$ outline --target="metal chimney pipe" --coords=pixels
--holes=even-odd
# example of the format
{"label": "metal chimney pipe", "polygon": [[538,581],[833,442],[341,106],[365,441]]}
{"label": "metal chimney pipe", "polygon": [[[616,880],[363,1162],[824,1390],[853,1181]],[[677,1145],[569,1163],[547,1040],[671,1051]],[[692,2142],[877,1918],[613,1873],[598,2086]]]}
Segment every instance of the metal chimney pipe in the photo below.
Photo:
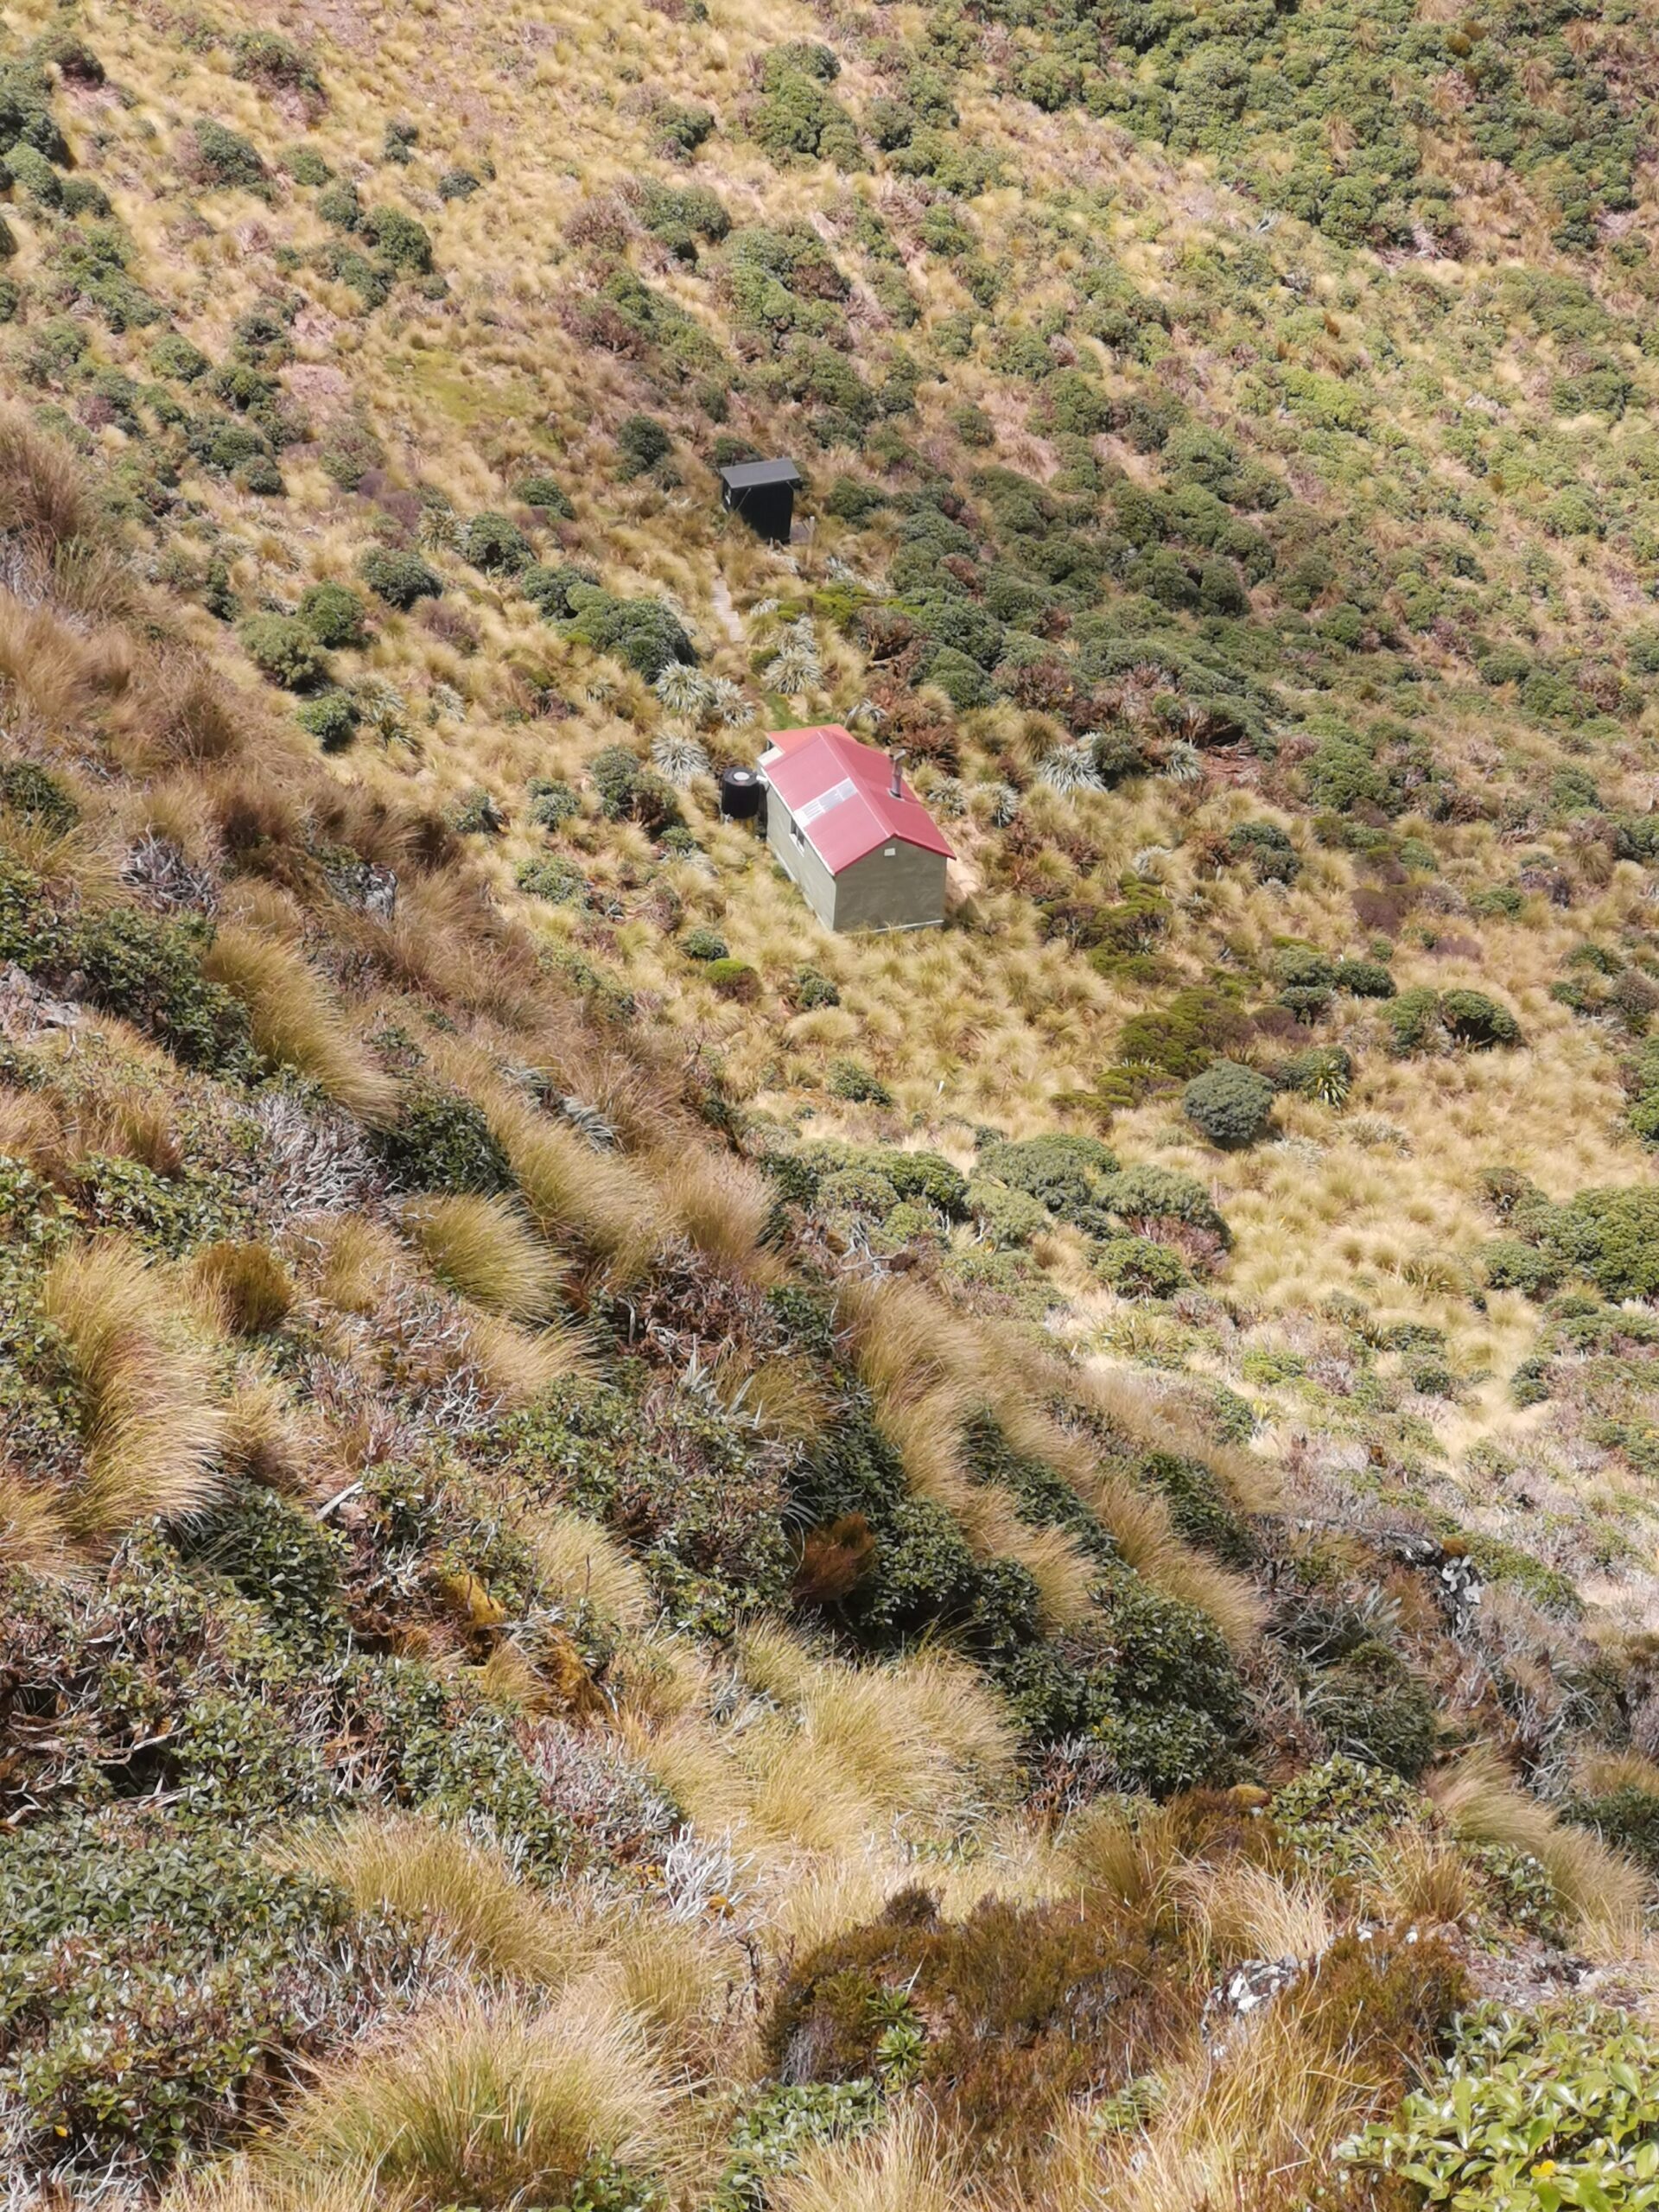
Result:
{"label": "metal chimney pipe", "polygon": [[892,777],[889,796],[896,799],[903,797],[899,767],[900,755],[896,749],[890,752],[889,755],[892,771]]}

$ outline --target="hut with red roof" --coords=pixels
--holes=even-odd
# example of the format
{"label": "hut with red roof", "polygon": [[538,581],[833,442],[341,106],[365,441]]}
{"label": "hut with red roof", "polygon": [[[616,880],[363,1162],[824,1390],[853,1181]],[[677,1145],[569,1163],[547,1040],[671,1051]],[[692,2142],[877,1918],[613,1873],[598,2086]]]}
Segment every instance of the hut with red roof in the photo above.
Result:
{"label": "hut with red roof", "polygon": [[772,732],[759,766],[767,787],[767,840],[772,853],[797,884],[821,923],[836,931],[889,931],[938,925],[944,918],[946,872],[953,849],[900,774],[897,758],[857,740],[840,725]]}

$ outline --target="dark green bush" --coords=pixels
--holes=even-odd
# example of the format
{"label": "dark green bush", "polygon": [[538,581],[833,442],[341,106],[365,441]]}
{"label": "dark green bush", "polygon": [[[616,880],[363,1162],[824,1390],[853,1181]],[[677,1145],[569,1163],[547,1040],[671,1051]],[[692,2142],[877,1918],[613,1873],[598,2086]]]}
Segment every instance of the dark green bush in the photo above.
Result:
{"label": "dark green bush", "polygon": [[511,1166],[481,1109],[461,1092],[426,1073],[416,1073],[403,1084],[397,1118],[390,1128],[369,1134],[372,1148],[394,1188],[404,1192],[497,1194],[515,1187]]}
{"label": "dark green bush", "polygon": [[392,607],[406,611],[423,597],[439,597],[443,590],[442,578],[416,554],[375,547],[365,551],[358,563],[358,575],[372,591]]}
{"label": "dark green bush", "polygon": [[1382,1017],[1390,1049],[1398,1057],[1425,1048],[1440,1031],[1440,996],[1432,988],[1419,986],[1410,988],[1388,1002]]}
{"label": "dark green bush", "polygon": [[316,738],[323,751],[332,753],[345,749],[351,742],[359,724],[359,712],[352,693],[337,688],[326,690],[299,705],[296,715],[302,728]]}
{"label": "dark green bush", "polygon": [[1096,1245],[1090,1260],[1095,1273],[1112,1287],[1131,1296],[1169,1297],[1192,1280],[1182,1256],[1168,1246],[1142,1236],[1110,1237]]}
{"label": "dark green bush", "polygon": [[1274,1094],[1272,1085],[1255,1070],[1223,1059],[1215,1063],[1187,1084],[1183,1094],[1183,1108],[1189,1118],[1209,1141],[1224,1149],[1241,1148],[1252,1143],[1264,1132],[1271,1118]]}
{"label": "dark green bush", "polygon": [[238,636],[245,651],[263,675],[271,681],[292,690],[307,690],[327,675],[327,661],[310,626],[301,619],[273,613],[263,613],[251,617],[239,626]]}
{"label": "dark green bush", "polygon": [[422,276],[429,274],[434,267],[430,236],[418,221],[399,209],[380,207],[364,212],[359,226],[362,233],[377,248],[385,264],[401,276]]}
{"label": "dark green bush", "polygon": [[328,185],[320,194],[316,205],[317,213],[325,223],[348,232],[355,232],[363,219],[363,208],[355,185],[347,180],[340,180]]}
{"label": "dark green bush", "polygon": [[[188,924],[163,922],[125,906],[83,917],[73,931],[67,951],[95,1001],[148,1033],[187,1065],[231,1076],[252,1074],[258,1065],[250,1042],[247,1014],[240,1001],[200,972],[203,932]],[[0,897],[0,937],[4,935],[3,899]]]}
{"label": "dark green bush", "polygon": [[1289,884],[1294,882],[1300,868],[1300,859],[1285,830],[1279,825],[1263,819],[1237,823],[1228,835],[1228,855],[1248,864],[1259,881],[1276,880]]}
{"label": "dark green bush", "polygon": [[327,186],[334,174],[326,160],[314,148],[300,146],[293,149],[283,157],[283,166],[295,183],[308,189]]}
{"label": "dark green bush", "polygon": [[1117,1157],[1099,1140],[1059,1134],[1020,1141],[995,1142],[981,1152],[977,1164],[978,1172],[1037,1200],[1061,1220],[1086,1221],[1099,1205],[1106,1180],[1119,1171]]}
{"label": "dark green bush", "polygon": [[619,476],[627,482],[648,473],[668,457],[672,448],[672,440],[664,425],[651,416],[635,413],[624,420],[616,435],[620,460]]}
{"label": "dark green bush", "polygon": [[326,582],[308,587],[298,601],[297,614],[319,645],[328,649],[361,648],[368,640],[365,609],[358,594],[344,585]]}
{"label": "dark green bush", "polygon": [[671,788],[625,746],[604,747],[589,764],[589,773],[599,796],[602,812],[610,820],[632,819],[653,834],[681,822],[681,810]]}
{"label": "dark green bush", "polygon": [[562,779],[532,779],[527,788],[531,801],[526,810],[526,818],[540,827],[554,830],[580,814],[581,805],[577,792]]}
{"label": "dark green bush", "polygon": [[482,512],[473,518],[463,535],[462,550],[466,558],[475,566],[491,573],[517,575],[528,567],[534,551],[528,539],[510,518],[498,513]]}
{"label": "dark green bush", "polygon": [[276,32],[257,29],[238,35],[232,48],[232,69],[234,76],[259,85],[267,90],[302,92],[317,98],[322,88],[313,61],[303,51]]}
{"label": "dark green bush", "polygon": [[515,880],[519,887],[531,895],[556,904],[582,905],[587,896],[587,882],[581,870],[573,862],[559,855],[526,858],[519,862],[515,871]]}
{"label": "dark green bush", "polygon": [[611,653],[652,682],[672,662],[695,663],[696,654],[683,624],[669,607],[655,599],[629,600],[615,597],[586,582],[574,582],[564,588],[564,596],[573,610],[571,634],[594,650]]}
{"label": "dark green bush", "polygon": [[263,159],[250,142],[213,118],[200,118],[192,128],[188,158],[190,166],[208,182],[221,187],[238,187],[257,191],[267,186],[268,175]]}
{"label": "dark green bush", "polygon": [[689,958],[701,962],[722,960],[728,957],[729,949],[725,939],[712,929],[698,926],[688,931],[680,940],[681,949]]}
{"label": "dark green bush", "polygon": [[797,1010],[804,1012],[840,1004],[839,990],[834,982],[817,969],[804,966],[798,971],[791,987],[791,995]]}
{"label": "dark green bush", "polygon": [[1439,1020],[1455,1042],[1478,1049],[1518,1044],[1522,1032],[1513,1013],[1484,993],[1467,988],[1451,990],[1441,996],[1439,1005]]}
{"label": "dark green bush", "polygon": [[149,366],[155,375],[188,383],[197,381],[206,375],[212,365],[207,355],[177,333],[168,333],[157,340],[149,353]]}
{"label": "dark green bush", "polygon": [[80,809],[58,776],[27,760],[0,762],[0,805],[57,835],[73,829],[80,819]]}
{"label": "dark green bush", "polygon": [[826,1077],[826,1088],[832,1096],[851,1103],[889,1106],[893,1103],[891,1090],[865,1065],[845,1056],[831,1060]]}
{"label": "dark green bush", "polygon": [[1332,971],[1332,980],[1336,988],[1356,996],[1374,999],[1390,999],[1395,995],[1397,987],[1388,968],[1377,961],[1345,957],[1336,963]]}
{"label": "dark green bush", "polygon": [[0,1891],[7,1934],[7,2027],[0,2082],[21,2125],[16,2146],[38,2170],[136,2164],[138,2171],[161,2177],[184,2152],[219,2146],[268,2106],[270,2071],[321,2050],[330,2010],[348,2011],[352,1984],[372,1962],[391,1966],[397,1952],[386,1932],[357,1924],[344,1894],[308,1874],[280,1872],[233,1839],[111,1814],[95,1820],[50,1821],[9,1840],[0,1860]]}
{"label": "dark green bush", "polygon": [[1107,1211],[1128,1222],[1173,1222],[1217,1239],[1224,1247],[1230,1242],[1230,1231],[1203,1185],[1180,1171],[1142,1165],[1123,1169],[1103,1181],[1100,1201]]}
{"label": "dark green bush", "polygon": [[574,518],[575,508],[568,495],[553,477],[537,473],[521,479],[513,487],[514,497],[523,504],[538,512],[565,519]]}

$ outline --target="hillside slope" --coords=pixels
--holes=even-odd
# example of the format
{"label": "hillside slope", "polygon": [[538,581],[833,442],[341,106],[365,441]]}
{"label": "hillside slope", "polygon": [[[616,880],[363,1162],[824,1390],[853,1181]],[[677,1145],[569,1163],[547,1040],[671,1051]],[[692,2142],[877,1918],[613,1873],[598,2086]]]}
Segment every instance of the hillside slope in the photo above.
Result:
{"label": "hillside slope", "polygon": [[[1649,12],[1052,6],[625,7],[156,3],[0,9],[0,2161],[11,2212],[85,2204],[183,2212],[646,2212],[1392,2207],[1644,2202],[1659,2145],[1648,1921],[1659,1863],[1659,1682],[1655,1674],[1659,1009],[1659,433]],[[836,720],[898,750],[957,849],[945,927],[894,939],[826,935],[715,789],[775,728]],[[786,550],[721,512],[717,467],[785,453],[807,477]]]}

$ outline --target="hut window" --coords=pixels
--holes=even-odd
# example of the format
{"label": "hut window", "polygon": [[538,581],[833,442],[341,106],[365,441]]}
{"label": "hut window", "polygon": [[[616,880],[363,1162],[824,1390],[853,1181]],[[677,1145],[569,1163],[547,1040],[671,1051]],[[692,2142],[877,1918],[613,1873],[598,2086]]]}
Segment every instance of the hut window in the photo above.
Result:
{"label": "hut window", "polygon": [[893,858],[896,856],[896,846],[890,845],[884,849],[884,857]]}

